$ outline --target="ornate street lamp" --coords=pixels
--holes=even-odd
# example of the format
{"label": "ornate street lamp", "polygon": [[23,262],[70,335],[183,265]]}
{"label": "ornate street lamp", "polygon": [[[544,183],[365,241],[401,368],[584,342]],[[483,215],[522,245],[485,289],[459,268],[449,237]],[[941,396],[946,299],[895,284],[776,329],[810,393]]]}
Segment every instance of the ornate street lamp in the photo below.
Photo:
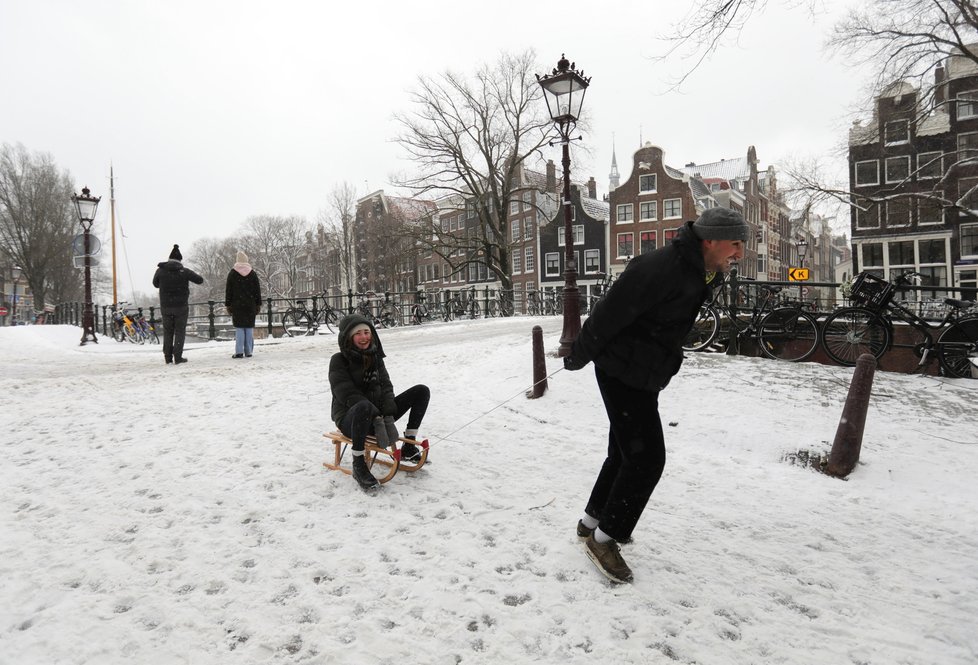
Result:
{"label": "ornate street lamp", "polygon": [[802,238],[796,244],[798,255],[800,262],[801,266],[799,267],[804,267],[807,254],[808,247],[809,245],[806,239]]}
{"label": "ornate street lamp", "polygon": [[579,292],[576,281],[578,272],[574,246],[570,181],[570,163],[569,148],[570,136],[581,114],[584,97],[591,78],[585,76],[563,55],[550,75],[537,76],[538,82],[542,88],[549,112],[558,132],[562,148],[564,229],[565,245],[565,282],[563,292],[563,329],[558,352],[560,357],[569,355],[573,343],[580,331],[580,311]]}
{"label": "ornate street lamp", "polygon": [[79,219],[84,231],[85,291],[85,299],[83,319],[83,334],[79,345],[84,345],[90,340],[97,343],[95,328],[91,288],[91,247],[90,230],[94,221],[100,197],[91,197],[89,188],[83,187],[81,195],[73,195],[72,200],[75,205]]}
{"label": "ornate street lamp", "polygon": [[21,269],[18,265],[11,268],[12,288],[11,317],[11,324],[16,326],[17,296],[17,287],[18,281],[21,275]]}

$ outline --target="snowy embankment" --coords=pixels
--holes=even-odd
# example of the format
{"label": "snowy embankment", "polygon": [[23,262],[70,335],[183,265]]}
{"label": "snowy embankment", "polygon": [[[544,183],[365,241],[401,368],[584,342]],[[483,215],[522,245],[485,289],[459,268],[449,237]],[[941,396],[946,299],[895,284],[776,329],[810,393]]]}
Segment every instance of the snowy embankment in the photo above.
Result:
{"label": "snowy embankment", "polygon": [[51,327],[0,328],[0,385],[4,417],[0,464],[0,664],[9,665],[71,663],[589,663],[966,665],[978,661],[978,507],[977,382],[877,373],[859,466],[846,482],[780,461],[787,452],[830,448],[852,372],[841,368],[704,354],[693,355],[660,400],[669,454],[666,472],[624,556],[635,572],[635,584],[614,588],[591,566],[573,532],[606,447],[606,421],[591,371],[555,373],[542,400],[523,397],[532,380],[530,327],[543,325],[547,347],[556,347],[560,320],[516,318],[381,331],[395,388],[427,382],[434,396],[422,431],[432,443],[431,463],[416,474],[399,474],[374,497],[363,495],[348,476],[323,470],[330,395],[325,370],[335,337],[259,341],[254,359],[232,360],[227,342],[190,345],[187,366],[165,367],[159,347],[136,347],[106,339],[80,348],[78,328]]}

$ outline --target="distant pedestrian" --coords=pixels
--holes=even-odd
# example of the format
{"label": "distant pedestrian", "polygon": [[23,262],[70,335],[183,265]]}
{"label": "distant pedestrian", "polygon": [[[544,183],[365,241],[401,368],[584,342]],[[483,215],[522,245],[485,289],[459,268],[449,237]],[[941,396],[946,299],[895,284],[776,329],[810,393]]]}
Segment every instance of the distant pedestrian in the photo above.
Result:
{"label": "distant pedestrian", "polygon": [[228,274],[226,284],[225,305],[232,318],[232,322],[235,328],[235,352],[232,358],[252,357],[254,342],[253,336],[256,317],[261,307],[261,289],[259,279],[249,262],[248,256],[242,251],[237,251],[236,262]]}
{"label": "distant pedestrian", "polygon": [[683,360],[682,345],[697,316],[701,304],[711,294],[707,282],[712,272],[728,272],[732,262],[741,260],[749,228],[740,213],[721,207],[706,210],[695,222],[687,222],[671,243],[651,253],[635,256],[601,301],[597,302],[564,361],[565,368],[577,371],[593,360],[598,386],[610,423],[607,456],[595,482],[576,532],[592,562],[614,583],[632,582],[633,574],[621,556],[618,543],[628,542],[664,470],[666,453],[657,396],[679,370]]}
{"label": "distant pedestrian", "polygon": [[159,289],[162,322],[164,330],[163,341],[163,351],[166,364],[180,364],[188,361],[183,355],[187,323],[189,315],[189,283],[202,284],[204,279],[198,274],[182,265],[182,255],[177,244],[173,245],[168,261],[159,263],[153,279],[153,286]]}

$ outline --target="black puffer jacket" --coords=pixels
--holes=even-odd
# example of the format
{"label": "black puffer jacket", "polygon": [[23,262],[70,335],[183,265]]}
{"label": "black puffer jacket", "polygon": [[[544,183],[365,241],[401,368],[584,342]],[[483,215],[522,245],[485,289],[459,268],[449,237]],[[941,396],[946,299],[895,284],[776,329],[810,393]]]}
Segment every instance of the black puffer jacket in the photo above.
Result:
{"label": "black puffer jacket", "polygon": [[[354,314],[341,319],[338,336],[340,350],[331,357],[328,376],[332,394],[331,418],[338,425],[352,406],[364,399],[375,405],[383,416],[394,415],[396,409],[393,387],[383,360],[385,356],[382,346],[372,323],[362,316]],[[361,351],[353,346],[349,333],[357,324],[367,324],[370,328],[373,341],[368,351]]]}
{"label": "black puffer jacket", "polygon": [[256,316],[261,307],[261,288],[258,276],[250,267],[246,275],[242,275],[236,267],[229,272],[226,283],[225,305],[232,314],[232,323],[235,328],[254,328]]}
{"label": "black puffer jacket", "polygon": [[187,306],[189,298],[189,283],[203,284],[203,277],[188,268],[184,267],[180,261],[172,260],[159,263],[153,279],[153,286],[159,289],[159,294],[161,309],[174,308]]}
{"label": "black puffer jacket", "polygon": [[604,372],[629,386],[644,390],[658,390],[664,388],[679,369],[683,360],[682,344],[696,318],[699,308],[710,293],[705,280],[705,268],[700,242],[692,228],[692,222],[686,222],[673,242],[653,252],[635,257],[601,300],[595,306],[572,347],[571,355],[580,365],[592,360]]}

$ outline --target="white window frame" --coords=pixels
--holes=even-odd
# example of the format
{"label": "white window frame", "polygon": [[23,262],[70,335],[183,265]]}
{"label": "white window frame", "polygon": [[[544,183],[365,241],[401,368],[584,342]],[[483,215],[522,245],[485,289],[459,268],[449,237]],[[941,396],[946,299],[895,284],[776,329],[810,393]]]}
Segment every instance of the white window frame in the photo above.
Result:
{"label": "white window frame", "polygon": [[[941,151],[932,151],[930,152],[922,152],[917,155],[917,173],[916,171],[917,180],[922,180],[937,179],[943,176],[943,155]],[[936,168],[937,172],[934,176],[927,173],[927,170]]]}
{"label": "white window frame", "polygon": [[519,241],[521,237],[520,226],[520,219],[515,219],[511,221],[511,240],[515,243]]}
{"label": "white window frame", "polygon": [[526,246],[524,249],[524,271],[530,273],[535,272],[535,258],[533,246]]}
{"label": "white window frame", "polygon": [[[629,203],[627,204],[618,204],[616,207],[616,222],[619,224],[634,223],[633,204]],[[627,211],[628,219],[623,219],[622,212]]]}
{"label": "white window frame", "polygon": [[520,211],[520,201],[516,200],[511,200],[509,213],[512,215],[518,214]]}
{"label": "white window frame", "polygon": [[601,272],[600,257],[600,249],[586,249],[584,252],[584,274],[595,274]]}
{"label": "white window frame", "polygon": [[[676,219],[681,219],[683,215],[682,210],[682,198],[676,198],[674,199],[667,199],[663,201],[663,220]],[[670,203],[674,203],[678,202],[678,214],[668,215],[667,210]]]}
{"label": "white window frame", "polygon": [[[886,218],[887,228],[896,228],[909,227],[911,224],[911,217],[912,207],[908,199],[903,198],[901,199],[891,199],[886,201]],[[905,218],[897,219],[897,213],[899,213],[901,204],[906,212]]]}
{"label": "white window frame", "polygon": [[545,275],[549,277],[558,276],[560,275],[560,252],[550,252],[545,255]]}
{"label": "white window frame", "polygon": [[978,90],[958,91],[956,100],[957,120],[963,120],[978,117]]}
{"label": "white window frame", "polygon": [[[880,228],[880,205],[873,203],[871,209],[871,210],[876,212],[865,211],[858,207],[855,208],[856,218],[856,229],[876,229]],[[870,225],[866,223],[867,218],[871,221],[875,218],[875,224]]]}
{"label": "white window frame", "polygon": [[642,249],[642,235],[648,233],[652,234],[652,239],[655,245],[655,249],[658,249],[659,246],[658,241],[658,232],[653,229],[649,230],[641,231],[638,235],[638,242],[637,247],[640,254],[643,253]]}
{"label": "white window frame", "polygon": [[[880,175],[879,160],[865,160],[854,163],[854,181],[856,187],[867,186],[874,186],[880,184]],[[862,182],[860,180],[860,166],[868,165],[872,163],[875,176],[872,182],[868,181]]]}
{"label": "white window frame", "polygon": [[[944,223],[943,207],[938,206],[938,215],[936,221],[927,221],[921,211],[923,210],[927,210],[927,204],[932,202],[928,199],[917,199],[917,222],[918,226],[939,225]],[[928,193],[939,198],[943,198],[943,191],[940,190]]]}
{"label": "white window frame", "polygon": [[908,119],[894,119],[886,122],[884,128],[884,145],[888,146],[899,145],[903,145],[909,143],[910,137],[910,124]]}
{"label": "white window frame", "polygon": [[[658,218],[658,201],[654,200],[652,201],[642,202],[639,204],[640,212],[640,221],[656,221]],[[645,216],[645,210],[651,209],[652,215],[648,217]]]}
{"label": "white window frame", "polygon": [[[978,234],[978,223],[962,223],[959,227],[959,237],[963,237],[965,228],[970,230],[973,228],[976,234]],[[978,258],[978,242],[976,242],[974,246],[974,253],[965,253],[964,243],[961,243],[961,258]]]}
{"label": "white window frame", "polygon": [[[910,155],[901,155],[899,156],[887,157],[885,160],[885,181],[887,184],[894,183],[900,183],[904,182],[909,178],[910,170]],[[904,164],[905,174],[901,176],[891,176],[891,164],[896,165],[902,162]]]}
{"label": "white window frame", "polygon": [[[639,194],[648,194],[657,192],[657,174],[644,174],[639,176]],[[647,179],[651,179],[651,189],[644,186],[647,182]]]}
{"label": "white window frame", "polygon": [[[634,249],[634,232],[630,231],[616,234],[616,239],[615,250],[618,259],[626,259],[635,256]],[[622,254],[619,251],[622,244],[621,238],[626,235],[631,237],[631,241],[632,253]]]}
{"label": "white window frame", "polygon": [[511,256],[512,256],[512,274],[520,274],[523,272],[522,259],[522,255],[519,251],[514,251]]}

